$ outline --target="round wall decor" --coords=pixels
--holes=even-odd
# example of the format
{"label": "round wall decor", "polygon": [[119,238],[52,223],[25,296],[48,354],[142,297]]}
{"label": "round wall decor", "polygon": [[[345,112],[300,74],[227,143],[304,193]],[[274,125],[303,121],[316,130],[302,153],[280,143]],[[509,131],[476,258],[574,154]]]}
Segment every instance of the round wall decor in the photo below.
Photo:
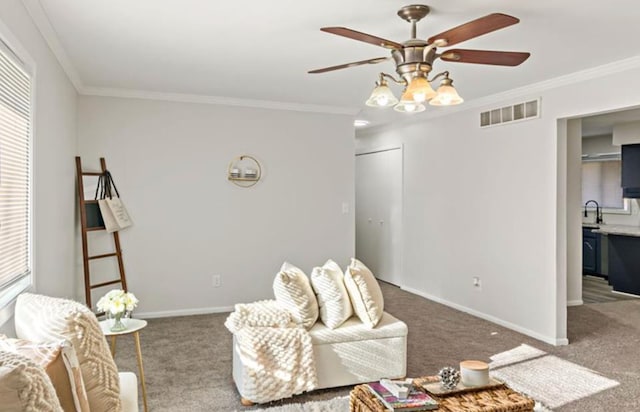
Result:
{"label": "round wall decor", "polygon": [[228,180],[237,185],[238,186],[246,188],[254,185],[261,179],[262,172],[261,166],[257,159],[249,155],[242,155],[233,159],[228,166]]}

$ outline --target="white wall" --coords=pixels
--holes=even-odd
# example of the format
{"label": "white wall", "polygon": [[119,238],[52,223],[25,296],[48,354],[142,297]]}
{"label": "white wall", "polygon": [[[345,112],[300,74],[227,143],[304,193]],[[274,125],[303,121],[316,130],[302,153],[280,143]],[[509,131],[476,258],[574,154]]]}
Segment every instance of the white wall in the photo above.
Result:
{"label": "white wall", "polygon": [[[566,194],[566,187],[560,187],[559,176],[566,179],[567,159],[559,155],[557,119],[579,117],[604,111],[640,105],[640,85],[635,80],[640,73],[638,59],[509,92],[503,98],[493,97],[488,105],[470,105],[443,117],[426,118],[409,124],[359,133],[357,141],[358,150],[401,142],[405,144],[404,286],[419,293],[498,322],[543,340],[554,343],[566,343],[566,268],[567,242],[578,234],[567,235],[567,221],[561,222],[557,212],[558,199]],[[479,128],[479,112],[542,96],[542,118],[483,129]],[[615,72],[617,82],[612,89],[590,88],[594,78],[608,79]],[[482,279],[482,291],[475,289],[472,282],[473,275]],[[564,256],[564,264],[558,265],[560,256]],[[430,108],[431,112],[447,110]]]}
{"label": "white wall", "polygon": [[591,136],[582,138],[582,154],[592,155],[615,153],[621,154],[621,147],[612,144],[612,134],[607,134],[605,135]]}
{"label": "white wall", "polygon": [[[34,269],[37,292],[54,296],[75,297],[76,279],[74,260],[76,248],[74,235],[76,231],[74,169],[73,156],[76,150],[76,104],[77,96],[75,90],[37,29],[20,0],[3,0],[0,4],[0,33],[8,32],[18,46],[26,51],[36,66],[36,107],[34,129],[34,237],[35,257]],[[0,328],[0,332],[13,334],[11,321]]]}
{"label": "white wall", "polygon": [[630,122],[614,125],[613,132],[613,144],[617,145],[636,144],[640,143],[640,122]]}
{"label": "white wall", "polygon": [[582,249],[583,245],[582,236],[582,165],[583,143],[590,139],[582,139],[582,121],[577,119],[567,121],[566,149],[567,153],[566,190],[566,199],[567,249],[567,305],[578,305],[583,303],[582,298]]}
{"label": "white wall", "polygon": [[[354,252],[354,132],[352,116],[146,100],[82,96],[79,101],[78,122],[79,149],[84,163],[98,168],[98,157],[104,156],[135,224],[121,234],[129,287],[140,299],[139,315],[153,316],[183,313],[199,313],[224,309],[234,304],[272,297],[272,280],[285,259],[307,271],[331,258],[345,266]],[[252,188],[240,188],[227,181],[227,167],[233,158],[243,154],[253,155],[262,163],[264,178]],[[214,289],[211,277],[216,274],[222,275],[222,286]],[[351,205],[349,214],[342,214],[343,201]]]}

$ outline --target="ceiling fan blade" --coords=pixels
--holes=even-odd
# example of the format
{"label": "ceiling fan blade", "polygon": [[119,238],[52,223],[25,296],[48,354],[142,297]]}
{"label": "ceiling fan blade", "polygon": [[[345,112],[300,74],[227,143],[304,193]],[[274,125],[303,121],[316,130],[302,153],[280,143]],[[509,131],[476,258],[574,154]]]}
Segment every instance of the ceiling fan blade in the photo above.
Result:
{"label": "ceiling fan blade", "polygon": [[469,22],[431,37],[428,40],[429,44],[433,44],[438,40],[442,40],[447,41],[445,45],[450,46],[512,25],[518,23],[519,19],[505,14],[497,13],[493,13]]}
{"label": "ceiling fan blade", "polygon": [[492,65],[511,66],[515,66],[519,65],[529,58],[530,53],[526,52],[511,52],[499,51],[479,50],[457,49],[452,49],[443,52],[440,58],[445,61],[467,63]]}
{"label": "ceiling fan blade", "polygon": [[360,32],[350,29],[343,27],[325,27],[320,29],[322,31],[369,43],[371,44],[390,49],[400,49],[403,47],[401,44],[388,40],[375,36]]}
{"label": "ceiling fan blade", "polygon": [[375,64],[380,63],[389,59],[389,57],[381,57],[360,61],[350,63],[334,66],[314,70],[307,72],[310,74],[322,73],[356,66],[367,64]]}

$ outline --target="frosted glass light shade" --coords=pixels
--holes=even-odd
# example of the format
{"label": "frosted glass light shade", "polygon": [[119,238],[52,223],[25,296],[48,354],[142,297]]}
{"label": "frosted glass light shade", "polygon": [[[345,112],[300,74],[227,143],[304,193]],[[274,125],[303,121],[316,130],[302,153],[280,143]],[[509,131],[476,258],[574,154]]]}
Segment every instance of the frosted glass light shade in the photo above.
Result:
{"label": "frosted glass light shade", "polygon": [[444,106],[455,105],[463,103],[464,101],[459,95],[456,90],[451,84],[450,82],[447,83],[443,81],[443,82],[437,91],[437,95],[429,101],[429,104],[436,106]]}
{"label": "frosted glass light shade", "polygon": [[394,110],[399,112],[410,113],[418,113],[423,111],[426,109],[424,105],[414,100],[412,95],[407,89],[403,94],[399,103],[395,107],[394,105]]}
{"label": "frosted glass light shade", "polygon": [[428,81],[423,77],[414,77],[407,88],[407,92],[411,94],[414,101],[418,103],[421,103],[431,99],[436,96],[437,93],[433,89]]}
{"label": "frosted glass light shade", "polygon": [[398,99],[394,96],[392,92],[385,83],[376,86],[372,92],[371,96],[369,98],[365,103],[367,106],[376,107],[388,107],[396,105],[398,103]]}

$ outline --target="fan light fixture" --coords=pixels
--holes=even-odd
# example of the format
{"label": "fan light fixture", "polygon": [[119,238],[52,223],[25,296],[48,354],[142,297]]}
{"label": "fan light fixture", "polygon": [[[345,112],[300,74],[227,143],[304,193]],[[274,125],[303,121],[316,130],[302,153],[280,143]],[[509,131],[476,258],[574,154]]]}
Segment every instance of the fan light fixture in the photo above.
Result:
{"label": "fan light fixture", "polygon": [[441,106],[456,105],[462,103],[464,100],[461,98],[452,84],[454,81],[447,77],[445,77],[442,81],[440,86],[435,97],[431,100],[430,100],[429,104],[435,106]]}
{"label": "fan light fixture", "polygon": [[376,86],[372,92],[371,96],[369,98],[365,103],[367,106],[376,107],[390,107],[395,105],[398,103],[398,99],[394,96],[383,76],[380,76],[379,82],[376,82]]}
{"label": "fan light fixture", "polygon": [[[520,52],[448,48],[459,43],[517,24],[520,19],[501,13],[492,13],[424,39],[418,37],[416,27],[418,22],[430,13],[429,5],[413,4],[401,8],[397,13],[400,18],[411,24],[411,39],[400,43],[344,27],[322,27],[321,31],[381,47],[390,52],[390,57],[378,57],[309,71],[309,73],[324,73],[356,66],[381,63],[393,59],[398,79],[386,73],[380,73],[374,89],[365,105],[375,107],[393,107],[396,111],[408,113],[417,113],[425,110],[425,101],[434,106],[458,105],[464,101],[454,88],[448,70],[427,79],[437,61],[505,66],[518,66],[530,57],[529,52]],[[403,86],[404,90],[400,101],[394,96],[387,83],[388,79]],[[431,84],[442,77],[441,85],[434,91]],[[444,51],[438,50],[447,47]]]}
{"label": "fan light fixture", "polygon": [[[430,105],[437,106],[445,106],[461,104],[464,100],[459,95],[452,84],[453,80],[449,78],[449,72],[445,71],[436,75],[430,81],[420,73],[414,77],[407,84],[407,80],[399,80],[386,73],[380,73],[379,78],[373,91],[366,103],[367,106],[378,107],[380,108],[393,106],[396,111],[408,113],[416,113],[424,111],[425,107],[422,103],[428,101]],[[384,79],[389,78],[396,83],[406,85],[400,101],[395,97]],[[444,77],[437,91],[432,88],[431,83],[441,77]]]}
{"label": "fan light fixture", "polygon": [[417,102],[412,94],[407,87],[404,92],[401,98],[399,103],[394,106],[394,110],[399,112],[410,113],[416,113],[421,112],[425,110],[425,106],[421,102]]}

